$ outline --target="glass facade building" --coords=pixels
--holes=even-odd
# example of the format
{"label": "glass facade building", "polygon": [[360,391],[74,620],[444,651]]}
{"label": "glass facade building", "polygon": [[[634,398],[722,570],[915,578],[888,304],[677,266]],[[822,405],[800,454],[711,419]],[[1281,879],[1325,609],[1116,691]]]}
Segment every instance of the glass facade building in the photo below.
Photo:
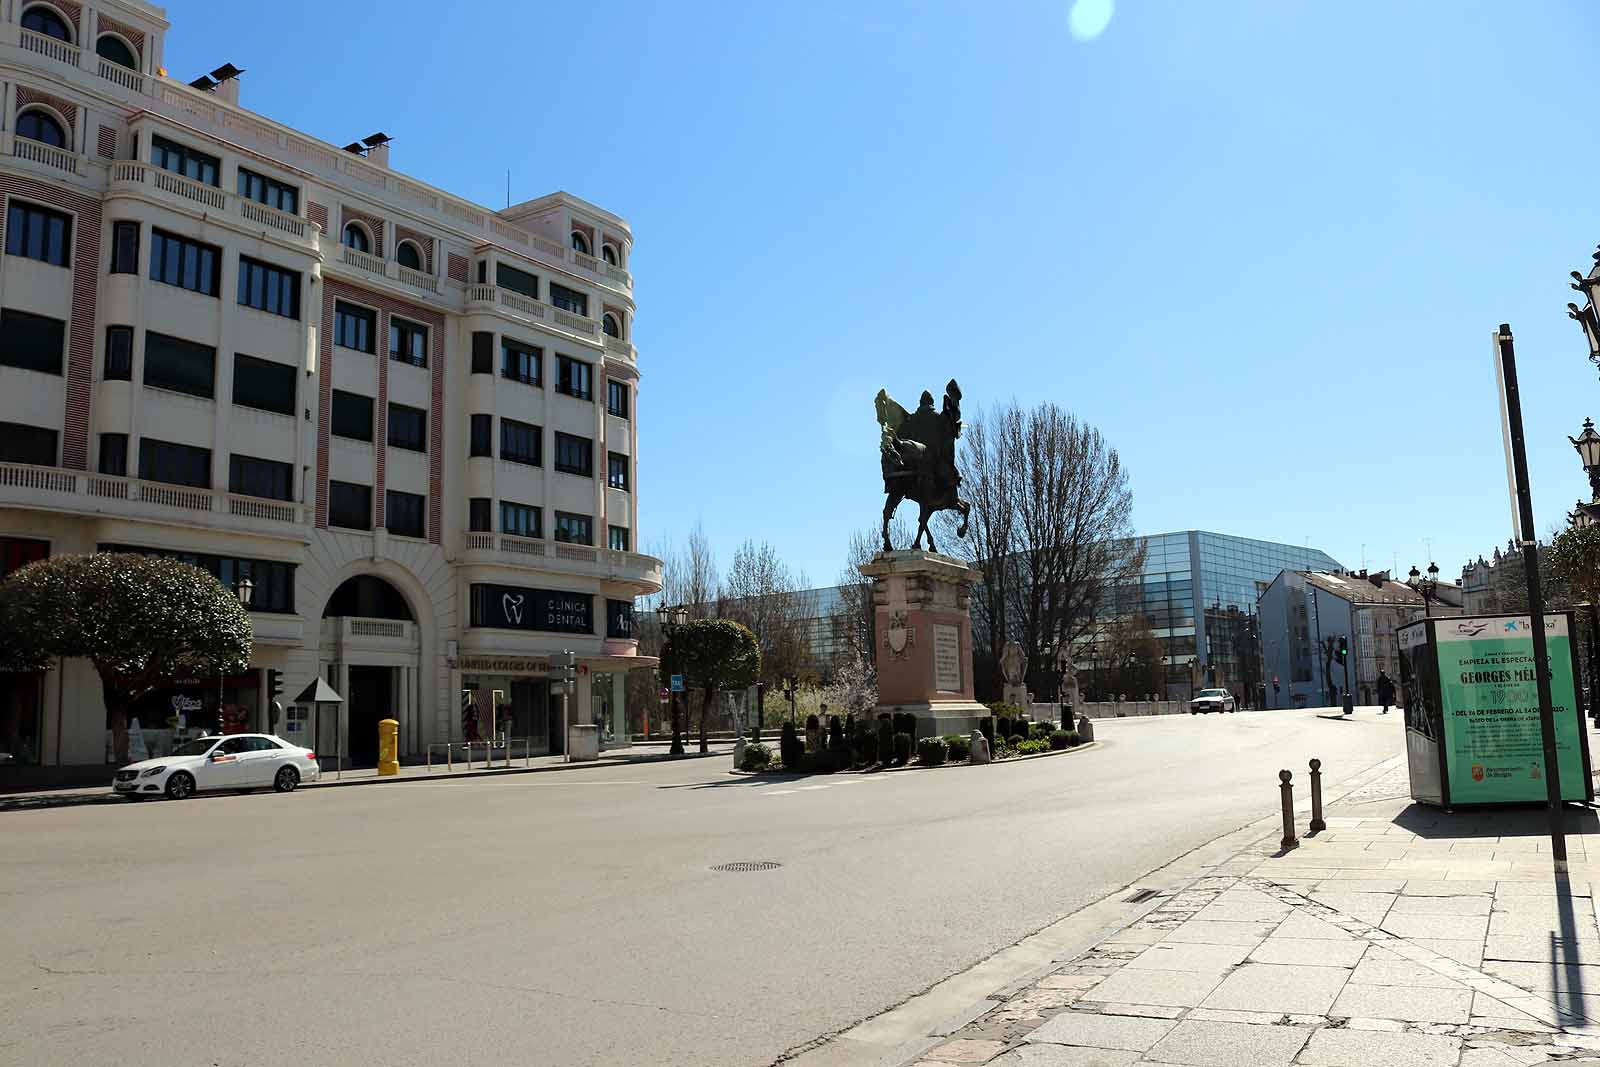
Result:
{"label": "glass facade building", "polygon": [[[1104,617],[1144,615],[1162,646],[1168,673],[1167,698],[1185,699],[1196,685],[1215,684],[1237,689],[1252,684],[1260,655],[1252,646],[1260,634],[1254,620],[1258,594],[1283,570],[1339,570],[1339,562],[1317,549],[1196,530],[1151,535],[1142,539],[1147,552],[1140,582],[1116,588],[1101,607]],[[1090,673],[1098,667],[1091,660]]]}

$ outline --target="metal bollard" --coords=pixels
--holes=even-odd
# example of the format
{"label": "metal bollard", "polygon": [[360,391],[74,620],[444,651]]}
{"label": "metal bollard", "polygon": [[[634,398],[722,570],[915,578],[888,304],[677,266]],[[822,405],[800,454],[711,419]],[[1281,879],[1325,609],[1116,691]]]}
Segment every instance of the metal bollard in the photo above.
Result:
{"label": "metal bollard", "polygon": [[1279,772],[1282,803],[1283,837],[1280,844],[1283,851],[1297,847],[1298,841],[1294,833],[1293,816],[1293,800],[1292,773],[1286,769]]}
{"label": "metal bollard", "polygon": [[1324,820],[1322,811],[1321,764],[1320,760],[1314,758],[1309,761],[1312,813],[1309,829],[1310,835],[1326,830],[1326,824]]}

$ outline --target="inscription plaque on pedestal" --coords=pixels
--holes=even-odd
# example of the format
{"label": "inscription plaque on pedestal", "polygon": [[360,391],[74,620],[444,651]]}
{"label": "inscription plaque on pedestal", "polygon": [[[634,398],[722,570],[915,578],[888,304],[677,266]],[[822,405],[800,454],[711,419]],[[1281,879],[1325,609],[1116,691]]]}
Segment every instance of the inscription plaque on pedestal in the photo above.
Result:
{"label": "inscription plaque on pedestal", "polygon": [[958,693],[962,691],[961,650],[961,634],[958,626],[936,624],[932,627],[934,639],[935,683],[937,691]]}

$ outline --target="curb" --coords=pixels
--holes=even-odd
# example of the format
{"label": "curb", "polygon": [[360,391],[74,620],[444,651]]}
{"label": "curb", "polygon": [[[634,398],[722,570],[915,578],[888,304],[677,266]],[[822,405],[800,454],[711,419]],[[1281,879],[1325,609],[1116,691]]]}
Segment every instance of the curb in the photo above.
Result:
{"label": "curb", "polygon": [[[903,766],[829,772],[813,772],[774,770],[748,771],[738,769],[728,770],[729,774],[747,777],[771,777],[775,780],[804,778],[830,774],[889,774],[910,771],[928,771],[960,769],[986,765],[964,761],[930,766],[914,762]],[[1098,747],[1102,742],[1092,741],[1065,749],[1011,757],[996,761],[992,760],[987,766],[997,766],[1008,765],[1036,759],[1067,755]]]}
{"label": "curb", "polygon": [[324,778],[315,783],[304,784],[301,788],[310,789],[394,784],[541,773],[550,773],[604,767],[624,767],[633,765],[704,759],[731,755],[731,750],[726,752],[686,753],[679,755],[649,755],[624,759],[604,759],[535,767],[504,767],[457,771],[447,771],[406,776],[373,777],[347,780]]}

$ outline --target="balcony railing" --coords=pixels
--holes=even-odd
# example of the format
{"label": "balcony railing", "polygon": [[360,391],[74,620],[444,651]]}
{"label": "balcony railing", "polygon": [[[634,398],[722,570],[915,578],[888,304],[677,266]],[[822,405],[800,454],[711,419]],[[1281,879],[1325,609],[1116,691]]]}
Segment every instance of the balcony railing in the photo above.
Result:
{"label": "balcony railing", "polygon": [[164,193],[220,210],[231,210],[241,220],[259,226],[264,226],[295,238],[306,239],[312,231],[312,224],[304,218],[279,211],[248,198],[228,193],[219,188],[198,183],[169,171],[136,161],[120,160],[112,163],[111,179],[114,186],[123,185],[151,186]]}
{"label": "balcony railing", "polygon": [[[224,527],[286,531],[310,522],[309,508],[299,503],[236,495],[217,490],[173,485],[65,469],[3,462],[0,466],[0,504],[15,506],[43,506],[88,513],[111,513],[128,517],[174,518]],[[210,520],[196,518],[202,514],[213,516]]]}
{"label": "balcony railing", "polygon": [[237,200],[241,216],[248,220],[274,228],[297,237],[304,237],[306,233],[307,221],[298,217],[261,204],[247,198],[241,197]]}
{"label": "balcony railing", "polygon": [[19,136],[14,139],[13,154],[18,158],[25,159],[75,174],[79,172],[79,157],[72,152]]}
{"label": "balcony railing", "polygon": [[80,65],[80,50],[76,46],[52,37],[23,28],[19,30],[19,43],[22,48],[75,67]]}
{"label": "balcony railing", "polygon": [[435,293],[439,291],[437,278],[425,273],[396,264],[396,270],[398,279],[405,284],[418,289]]}
{"label": "balcony railing", "polygon": [[[514,565],[529,557],[552,561],[542,565],[554,569],[591,571],[597,566],[604,568],[607,576],[660,587],[662,564],[660,560],[643,554],[599,549],[584,545],[486,532],[470,532],[465,535],[465,549],[471,552],[493,554],[501,562]],[[580,564],[577,569],[562,564]]]}
{"label": "balcony railing", "polygon": [[219,210],[225,210],[227,206],[227,196],[221,189],[193,181],[161,168],[149,167],[146,172],[147,179],[157,188],[180,197],[194,201]]}
{"label": "balcony railing", "polygon": [[595,321],[559,308],[553,308],[554,321],[575,331],[592,337],[596,335],[598,325]]}
{"label": "balcony railing", "polygon": [[616,337],[606,336],[604,340],[606,352],[610,355],[618,356],[631,363],[636,361],[634,346],[629,342]]}
{"label": "balcony railing", "polygon": [[100,76],[136,93],[141,94],[145,93],[144,74],[103,58],[98,57],[98,71]]}
{"label": "balcony railing", "polygon": [[417,627],[415,622],[389,619],[345,616],[323,618],[322,623],[322,635],[324,642],[339,646],[353,644],[368,650],[413,650],[417,644]]}
{"label": "balcony railing", "polygon": [[385,262],[382,258],[342,245],[342,258],[344,262],[375,274],[382,275],[386,273]]}

